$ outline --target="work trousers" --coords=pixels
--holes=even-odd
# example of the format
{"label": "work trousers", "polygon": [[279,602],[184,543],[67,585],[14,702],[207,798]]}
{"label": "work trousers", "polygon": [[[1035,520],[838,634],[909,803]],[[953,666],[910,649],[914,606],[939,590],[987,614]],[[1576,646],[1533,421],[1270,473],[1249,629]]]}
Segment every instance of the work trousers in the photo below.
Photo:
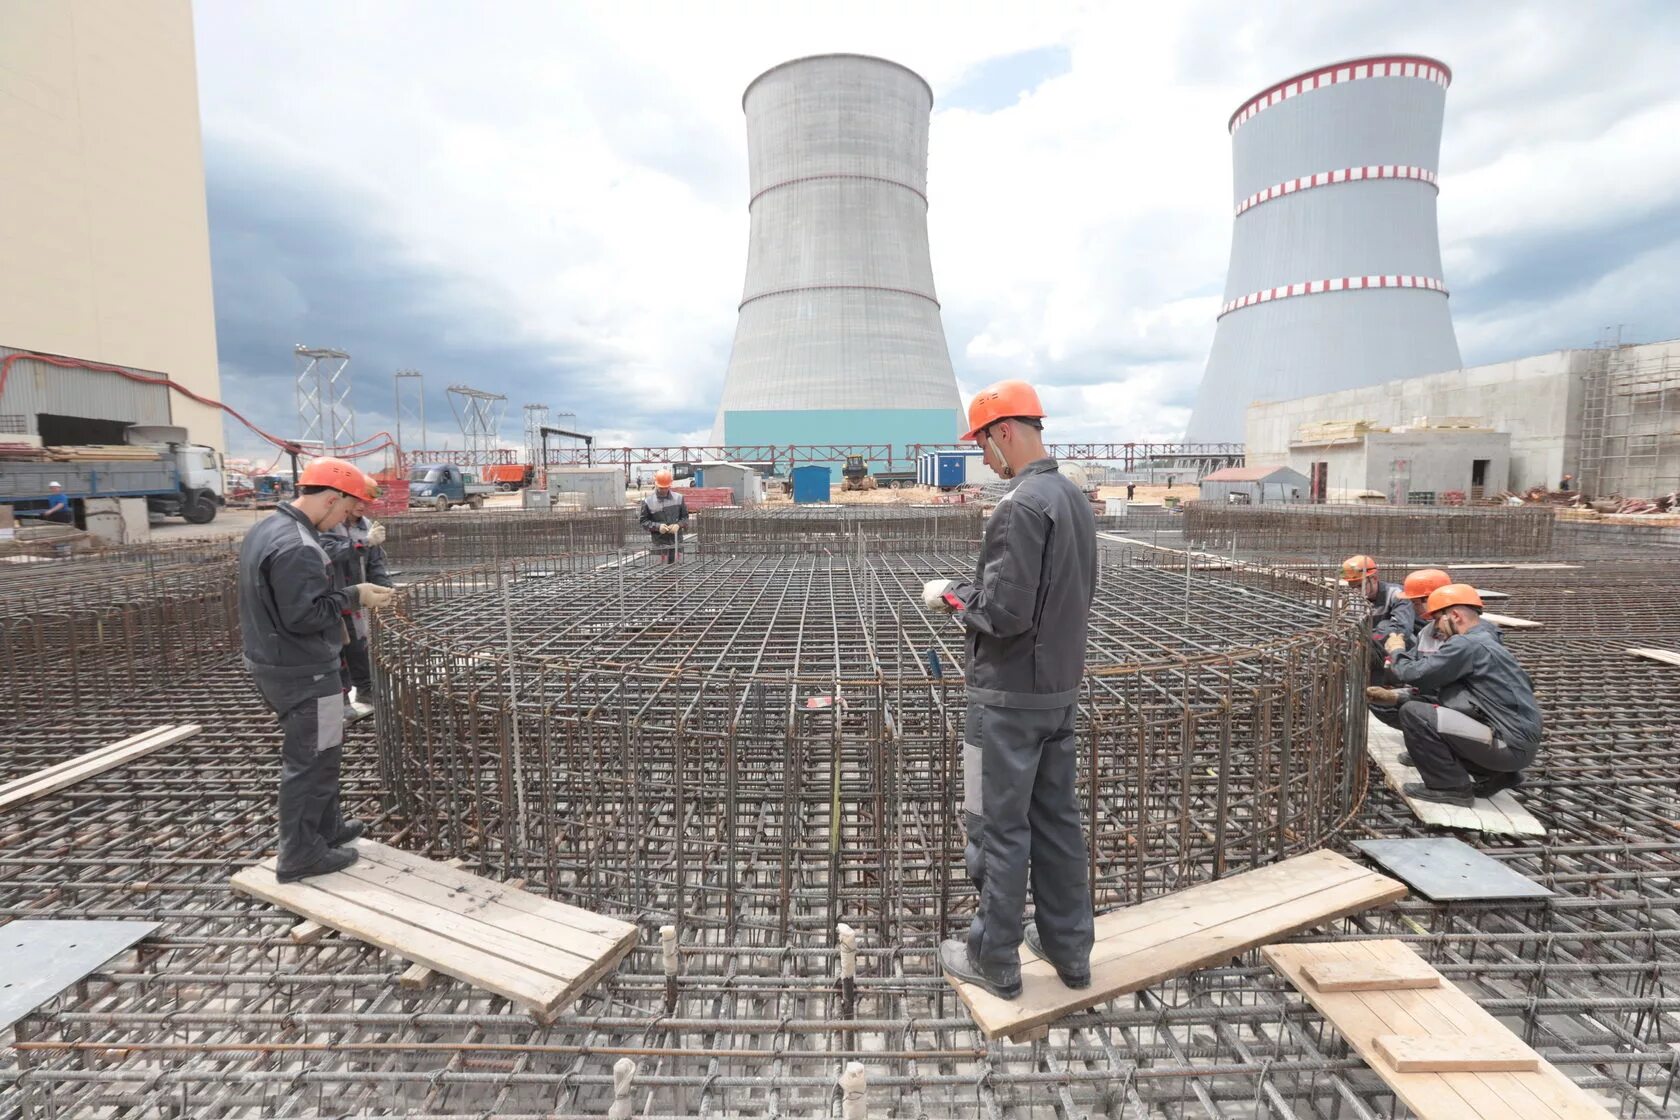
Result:
{"label": "work trousers", "polygon": [[283,730],[279,803],[279,844],[278,871],[283,874],[308,868],[320,859],[344,824],[339,803],[339,785],[344,724],[344,702],[337,674],[292,676],[264,672],[248,665],[266,704],[275,712]]}
{"label": "work trousers", "polygon": [[1414,700],[1399,706],[1399,722],[1407,751],[1427,786],[1433,789],[1463,790],[1491,774],[1521,771],[1532,762],[1537,752],[1536,745],[1510,745],[1503,741],[1491,727],[1464,713],[1429,702]]}
{"label": "work trousers", "polygon": [[341,690],[346,693],[351,687],[355,688],[358,702],[369,703],[374,699],[374,687],[368,638],[358,637],[341,648]]}
{"label": "work trousers", "polygon": [[1030,879],[1041,945],[1054,964],[1074,972],[1088,966],[1093,940],[1093,915],[1087,874],[1088,856],[1077,793],[1078,751],[1075,733],[1076,704],[1047,709],[1008,708],[972,703],[967,706],[964,749],[964,808],[967,833],[966,864],[981,897],[968,936],[970,959],[990,976],[1005,980],[1018,974],[1027,890]]}
{"label": "work trousers", "polygon": [[677,562],[679,549],[680,534],[675,535],[651,534],[650,556],[654,564],[673,564]]}

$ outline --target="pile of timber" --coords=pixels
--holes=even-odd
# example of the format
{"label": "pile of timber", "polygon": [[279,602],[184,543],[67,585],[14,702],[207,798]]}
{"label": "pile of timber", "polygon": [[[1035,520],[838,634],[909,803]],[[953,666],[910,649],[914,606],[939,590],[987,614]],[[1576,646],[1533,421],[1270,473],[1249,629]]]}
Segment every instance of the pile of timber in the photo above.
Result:
{"label": "pile of timber", "polygon": [[42,448],[29,443],[13,442],[0,442],[0,461],[19,462],[34,462],[47,461],[49,457],[46,451]]}
{"label": "pile of timber", "polygon": [[114,445],[60,445],[50,446],[45,449],[47,460],[67,462],[124,460],[131,461],[156,461],[160,456],[156,449],[124,444]]}

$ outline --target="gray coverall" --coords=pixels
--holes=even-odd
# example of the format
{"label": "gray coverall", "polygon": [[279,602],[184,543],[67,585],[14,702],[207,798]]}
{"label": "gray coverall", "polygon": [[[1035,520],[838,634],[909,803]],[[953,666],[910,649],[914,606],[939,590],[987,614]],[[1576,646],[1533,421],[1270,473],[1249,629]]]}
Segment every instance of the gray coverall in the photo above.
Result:
{"label": "gray coverall", "polygon": [[1409,649],[1393,655],[1391,673],[1403,684],[1436,696],[1435,702],[1415,698],[1400,705],[1399,721],[1407,751],[1429,788],[1462,791],[1493,772],[1518,772],[1530,765],[1538,752],[1544,722],[1530,680],[1491,625],[1485,622],[1445,640],[1433,654],[1424,655]]}
{"label": "gray coverall", "polygon": [[1376,600],[1368,602],[1367,619],[1371,627],[1370,672],[1371,680],[1380,680],[1386,655],[1383,644],[1391,634],[1402,634],[1411,643],[1417,627],[1417,616],[1413,601],[1404,597],[1402,585],[1379,581]]}
{"label": "gray coverall", "polygon": [[338,802],[344,711],[339,672],[345,611],[356,601],[352,591],[334,586],[332,565],[311,522],[288,502],[281,502],[274,515],[257,523],[245,536],[240,551],[238,586],[244,662],[268,706],[277,714],[284,733],[279,794],[279,872],[301,871],[317,862],[344,825]]}
{"label": "gray coverall", "polygon": [[958,582],[950,590],[963,605],[955,615],[968,632],[967,705],[964,746],[964,802],[968,869],[981,895],[968,938],[970,960],[989,975],[1006,980],[1018,975],[1029,869],[1041,945],[1056,965],[1077,970],[1088,965],[1093,939],[1093,917],[1087,874],[1088,854],[1077,793],[1078,749],[1075,734],[1077,699],[1084,671],[1088,617],[1096,581],[1095,521],[1087,497],[1046,457],[1023,468],[988,520],[973,582]]}
{"label": "gray coverall", "polygon": [[672,489],[663,498],[656,492],[644,498],[639,506],[639,523],[652,537],[652,552],[664,563],[675,563],[680,535],[664,535],[659,530],[659,525],[676,524],[685,532],[688,521],[688,510],[682,496]]}
{"label": "gray coverall", "polygon": [[[1435,652],[1442,642],[1437,633],[1432,619],[1427,621],[1417,617],[1411,647],[1421,655],[1426,656]],[[1370,704],[1367,709],[1380,721],[1393,728],[1399,729],[1399,706]],[[1387,665],[1387,656],[1379,677],[1375,678],[1390,686],[1398,684]],[[1490,622],[1482,625],[1493,627]]]}
{"label": "gray coverall", "polygon": [[[372,523],[365,516],[352,523],[348,521],[320,535],[322,544],[334,564],[336,588],[350,587],[367,581],[387,588],[393,585],[386,566],[383,548],[367,543]],[[370,627],[367,610],[357,606],[346,610],[345,623],[348,640],[341,650],[341,689],[345,694],[353,685],[359,701],[368,702],[373,699],[374,691],[369,644]]]}

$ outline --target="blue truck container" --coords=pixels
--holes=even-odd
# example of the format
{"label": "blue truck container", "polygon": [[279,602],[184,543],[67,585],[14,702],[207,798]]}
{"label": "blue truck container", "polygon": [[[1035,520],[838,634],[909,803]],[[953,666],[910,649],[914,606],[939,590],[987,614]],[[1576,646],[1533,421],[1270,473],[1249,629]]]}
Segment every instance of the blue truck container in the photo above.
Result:
{"label": "blue truck container", "polygon": [[796,504],[827,503],[831,498],[831,468],[824,466],[807,465],[793,468],[791,474],[793,490],[793,498]]}

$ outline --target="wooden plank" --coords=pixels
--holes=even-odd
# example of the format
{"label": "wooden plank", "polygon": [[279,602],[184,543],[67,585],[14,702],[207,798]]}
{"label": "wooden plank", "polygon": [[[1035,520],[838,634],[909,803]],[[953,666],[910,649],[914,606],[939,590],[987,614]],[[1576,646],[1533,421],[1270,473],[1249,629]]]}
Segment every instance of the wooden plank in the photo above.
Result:
{"label": "wooden plank", "polygon": [[1605,1120],[1611,1114],[1543,1058],[1535,1071],[1403,1072],[1392,1067],[1376,1050],[1376,1038],[1386,1035],[1433,1037],[1473,1035],[1480,1039],[1512,1039],[1510,1032],[1443,976],[1435,989],[1350,992],[1324,992],[1305,982],[1303,971],[1308,964],[1338,962],[1366,967],[1375,964],[1414,968],[1418,956],[1399,941],[1385,940],[1267,946],[1260,954],[1307,997],[1420,1120],[1455,1120],[1467,1116],[1533,1120]]}
{"label": "wooden plank", "polygon": [[327,927],[313,921],[306,920],[292,927],[289,933],[290,940],[294,943],[304,945],[317,943],[328,931]]}
{"label": "wooden plank", "polygon": [[1673,666],[1680,667],[1680,652],[1655,648],[1630,648],[1626,651],[1632,656],[1651,660]]}
{"label": "wooden plank", "polygon": [[1478,1034],[1452,1034],[1429,1036],[1384,1034],[1374,1037],[1372,1048],[1391,1068],[1400,1073],[1486,1072],[1537,1072],[1541,1061],[1538,1054],[1511,1034],[1501,1038]]}
{"label": "wooden plank", "polygon": [[1504,629],[1538,629],[1543,628],[1545,623],[1483,610],[1481,617]]}
{"label": "wooden plank", "polygon": [[1052,966],[1021,947],[1023,994],[1007,1002],[969,984],[951,981],[985,1036],[1020,1039],[1072,1013],[1211,964],[1226,961],[1258,945],[1404,896],[1405,885],[1370,871],[1331,851],[1318,851],[1097,917],[1091,988],[1075,991],[1063,987]]}
{"label": "wooden plank", "polygon": [[90,760],[114,751],[149,740],[166,732],[173,725],[161,725],[91,751],[78,755],[4,783],[0,783],[0,797],[86,764]]}
{"label": "wooden plank", "polygon": [[1502,791],[1490,799],[1479,798],[1468,808],[1409,798],[1400,792],[1406,782],[1422,782],[1422,776],[1415,768],[1401,765],[1397,758],[1405,746],[1401,732],[1384,724],[1373,716],[1368,719],[1368,752],[1382,774],[1385,782],[1425,824],[1518,836],[1545,836],[1547,831],[1544,825],[1522,806],[1510,791]]}
{"label": "wooden plank", "polygon": [[142,737],[133,737],[69,760],[71,765],[62,764],[9,783],[4,792],[0,792],[0,811],[51,793],[143,757],[197,734],[202,729],[196,724],[160,727]]}
{"label": "wooden plank", "polygon": [[[399,976],[399,986],[410,989],[419,989],[428,986],[437,973],[425,965],[413,964]],[[443,862],[445,866],[456,867],[463,866],[464,861],[458,858],[452,858]],[[524,879],[509,880],[507,885],[513,889],[520,889],[526,883]]]}
{"label": "wooden plank", "polygon": [[1327,992],[1405,989],[1424,989],[1438,987],[1441,979],[1438,973],[1420,959],[1415,966],[1397,966],[1382,962],[1314,961],[1304,966],[1303,973],[1317,990]]}

